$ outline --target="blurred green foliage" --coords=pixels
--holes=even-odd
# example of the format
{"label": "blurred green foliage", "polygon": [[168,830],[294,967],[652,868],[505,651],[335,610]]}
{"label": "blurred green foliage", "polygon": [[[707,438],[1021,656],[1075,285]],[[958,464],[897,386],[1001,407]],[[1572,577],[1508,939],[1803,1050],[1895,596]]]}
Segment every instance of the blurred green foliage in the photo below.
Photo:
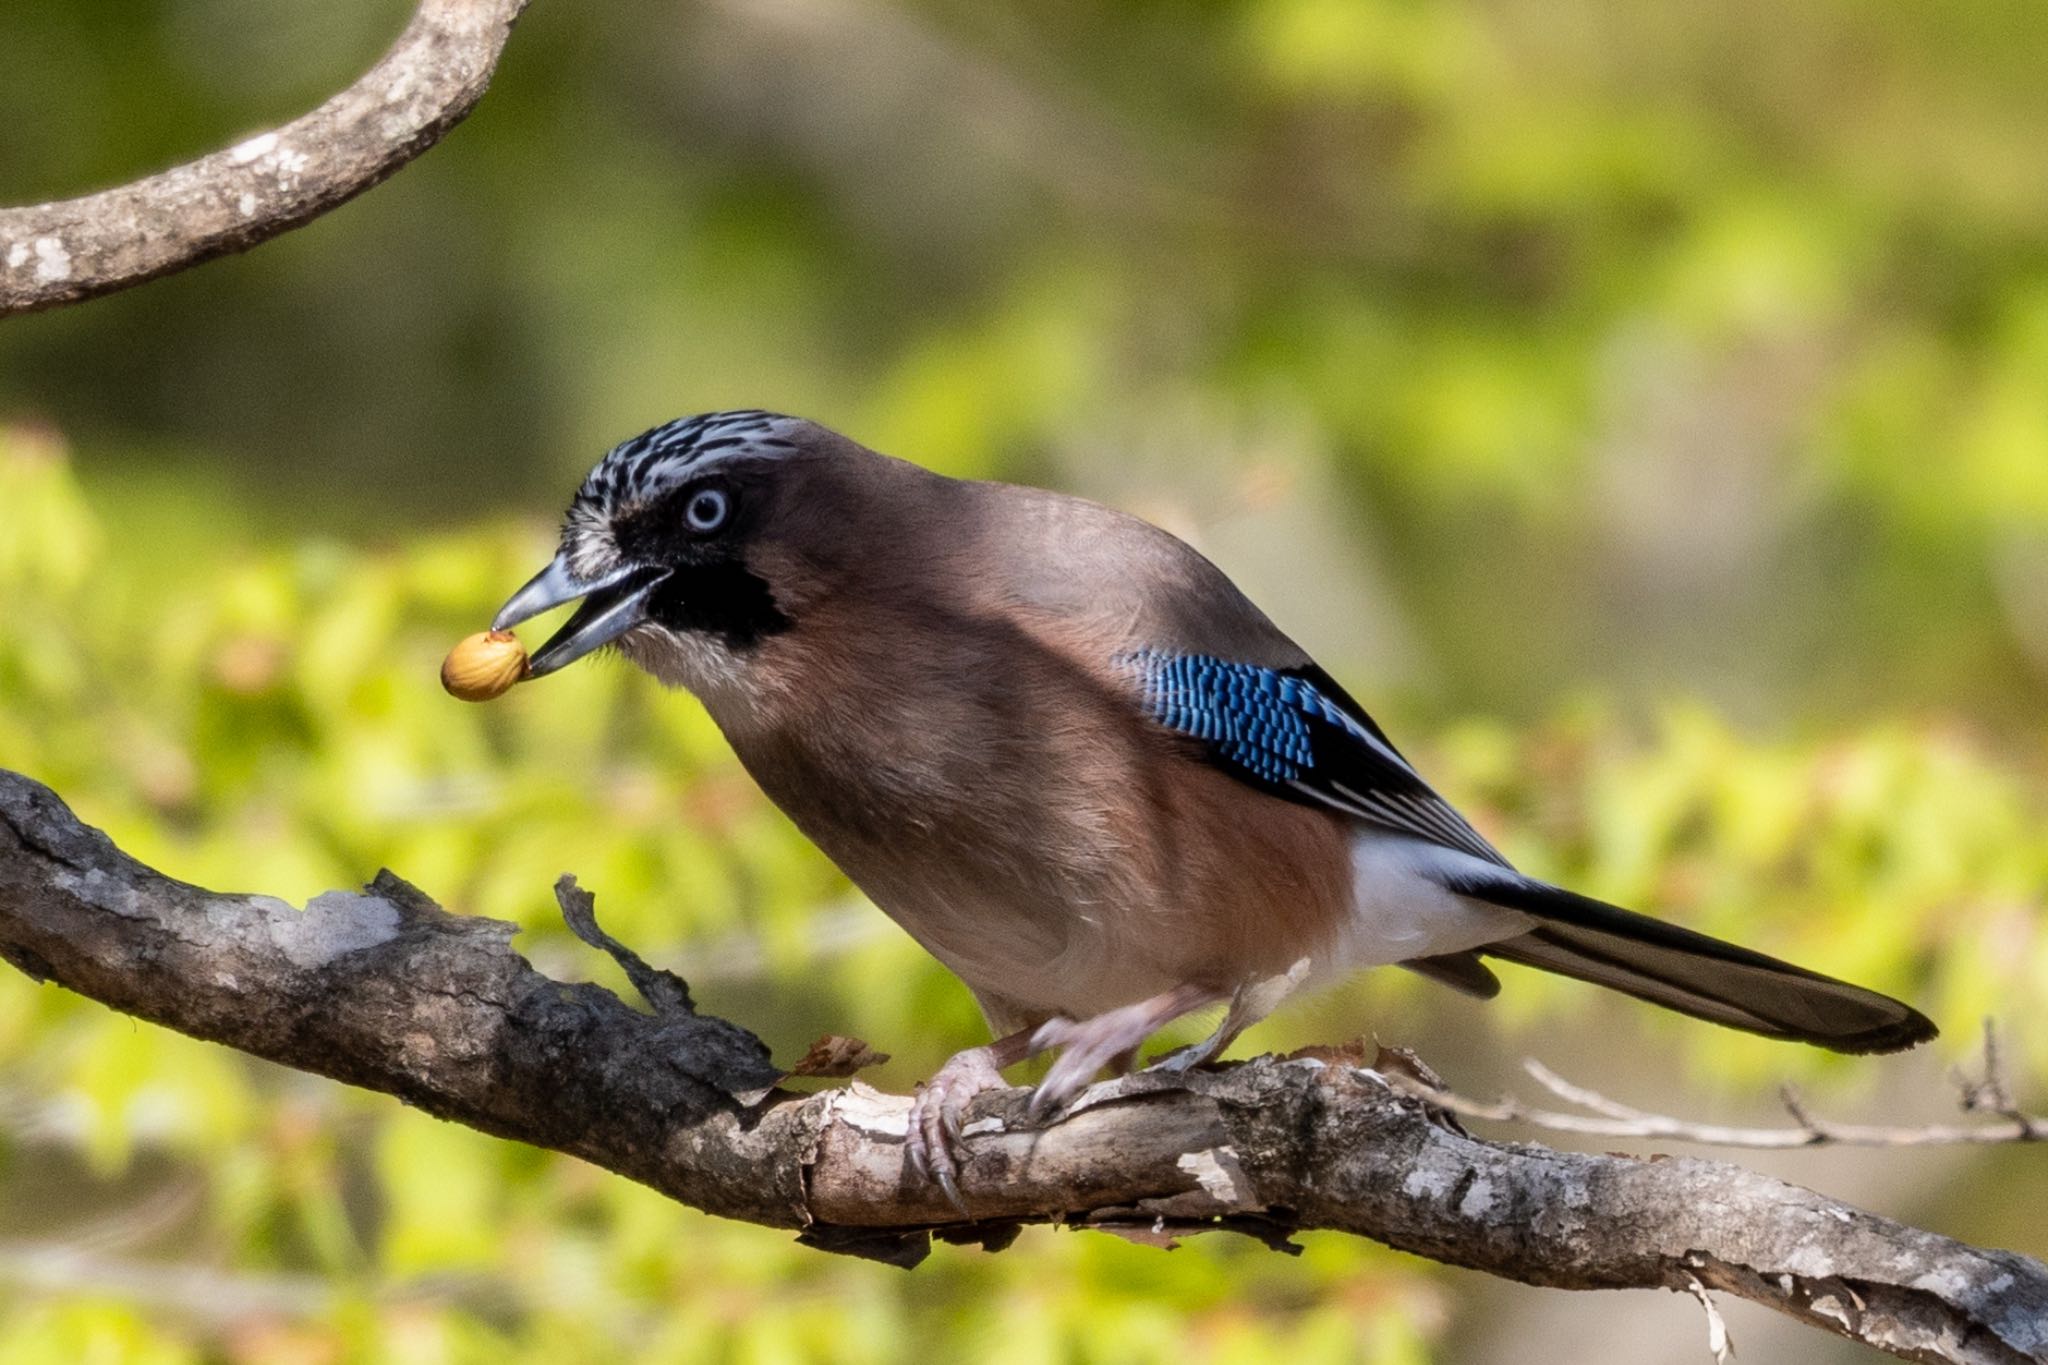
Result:
{"label": "blurred green foliage", "polygon": [[[1660,696],[1672,676],[1753,718],[1938,705],[2025,725],[2048,698],[2048,191],[2037,171],[2048,100],[2026,55],[2048,46],[2048,11],[2006,0],[1670,4],[1655,0],[1227,0],[1192,5],[613,1],[599,8],[537,3],[522,22],[491,97],[447,145],[360,201],[247,257],[0,331],[0,410],[45,415],[78,441],[85,466],[229,485],[264,533],[356,534],[554,502],[599,448],[676,413],[747,404],[800,412],[949,470],[1045,476],[1112,461],[1194,403],[1205,432],[1285,432],[1388,541],[1388,562],[1447,708],[1535,717],[1544,697],[1586,686]],[[297,111],[362,67],[402,17],[403,0],[336,8],[294,0],[32,0],[0,9],[0,193],[15,200],[79,190],[210,148]]]}
{"label": "blurred green foliage", "polygon": [[[982,1032],[965,993],[850,892],[744,779],[700,709],[617,667],[582,666],[486,708],[462,708],[433,686],[435,662],[542,560],[550,513],[605,444],[676,413],[739,404],[799,411],[947,471],[1047,481],[1124,502],[1197,539],[1382,712],[1433,778],[1530,870],[1910,996],[1942,1021],[1958,1059],[1980,1014],[2003,1017],[2044,1079],[2048,860],[2048,210],[2046,10],[2003,1],[1206,0],[1190,5],[536,1],[473,121],[385,187],[264,249],[113,298],[0,326],[0,680],[0,762],[46,780],[138,856],[192,881],[304,899],[389,865],[457,910],[509,918],[547,970],[623,983],[557,928],[547,886],[574,869],[614,930],[791,1056],[820,1032],[857,1032],[897,1058],[874,1079],[902,1087]],[[1311,1238],[1301,1261],[1211,1238],[1166,1256],[1099,1237],[1034,1233],[1000,1257],[945,1248],[913,1276],[798,1250],[782,1235],[712,1222],[575,1163],[495,1142],[6,980],[0,1007],[0,1360],[878,1360],[931,1352],[998,1360],[1425,1360],[1472,1331],[1469,1283],[1344,1239]],[[207,150],[304,109],[359,71],[404,18],[403,0],[29,0],[0,7],[0,200],[71,194]],[[1455,1075],[1516,1049],[1682,1060],[1698,1106],[1740,1107],[1785,1075],[1843,1082],[1839,1104],[1874,1103],[1881,1068],[1768,1046],[1521,973],[1485,1008],[1388,972],[1264,1025],[1252,1048],[1381,1030]],[[1978,1162],[1917,1197],[2042,1255],[2039,1227],[1999,1223]],[[1989,1183],[2041,1192],[2034,1166]]]}

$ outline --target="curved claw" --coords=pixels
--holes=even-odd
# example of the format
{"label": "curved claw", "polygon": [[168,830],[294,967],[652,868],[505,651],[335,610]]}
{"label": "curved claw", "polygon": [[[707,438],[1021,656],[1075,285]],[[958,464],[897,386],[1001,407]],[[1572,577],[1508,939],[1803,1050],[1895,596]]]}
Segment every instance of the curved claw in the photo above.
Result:
{"label": "curved claw", "polygon": [[965,1050],[947,1061],[929,1081],[918,1087],[907,1122],[905,1142],[905,1163],[916,1176],[936,1183],[954,1209],[964,1217],[969,1214],[959,1186],[962,1138],[966,1107],[978,1093],[1005,1088],[992,1051],[986,1047]]}
{"label": "curved claw", "polygon": [[931,1174],[952,1208],[964,1218],[971,1216],[957,1183],[955,1176],[948,1170],[942,1169]]}

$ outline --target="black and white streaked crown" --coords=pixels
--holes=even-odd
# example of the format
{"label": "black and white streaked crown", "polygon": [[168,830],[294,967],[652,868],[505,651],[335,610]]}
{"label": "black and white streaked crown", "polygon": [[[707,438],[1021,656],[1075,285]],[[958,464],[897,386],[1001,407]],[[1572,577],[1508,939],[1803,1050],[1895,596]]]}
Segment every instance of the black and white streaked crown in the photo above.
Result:
{"label": "black and white streaked crown", "polygon": [[676,419],[635,436],[612,448],[591,471],[578,491],[576,503],[611,510],[650,500],[713,462],[738,456],[774,457],[797,449],[788,432],[800,420],[780,414],[752,409],[712,412]]}

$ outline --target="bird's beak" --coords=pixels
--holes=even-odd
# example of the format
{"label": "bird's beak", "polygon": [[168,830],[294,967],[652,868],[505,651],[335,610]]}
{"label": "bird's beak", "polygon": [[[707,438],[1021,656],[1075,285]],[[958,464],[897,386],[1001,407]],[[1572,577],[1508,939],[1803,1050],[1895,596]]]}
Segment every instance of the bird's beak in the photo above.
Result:
{"label": "bird's beak", "polygon": [[559,554],[550,564],[513,595],[494,618],[493,630],[504,630],[554,608],[581,599],[581,604],[565,624],[531,657],[526,677],[539,677],[557,670],[610,642],[646,619],[646,598],[671,572],[660,566],[629,564],[589,580],[578,578]]}

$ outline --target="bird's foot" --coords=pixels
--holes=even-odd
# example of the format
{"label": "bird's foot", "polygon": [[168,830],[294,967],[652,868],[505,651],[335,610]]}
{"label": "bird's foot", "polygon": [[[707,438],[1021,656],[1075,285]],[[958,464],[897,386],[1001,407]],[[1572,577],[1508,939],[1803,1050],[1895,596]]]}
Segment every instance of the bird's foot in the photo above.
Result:
{"label": "bird's foot", "polygon": [[1057,1016],[1043,1023],[1031,1037],[1033,1052],[1064,1049],[1032,1096],[1029,1112],[1035,1119],[1057,1110],[1079,1093],[1098,1072],[1135,1052],[1150,1035],[1177,1017],[1216,1002],[1219,993],[1195,987],[1180,987],[1161,995],[1111,1010],[1079,1022]]}
{"label": "bird's foot", "polygon": [[1135,1050],[1152,1030],[1135,1016],[1138,1006],[1128,1006],[1079,1022],[1060,1017],[1049,1019],[1033,1036],[1033,1046],[1042,1050],[1064,1049],[1033,1094],[1028,1108],[1032,1118],[1040,1118],[1062,1107],[1106,1067]]}
{"label": "bird's foot", "polygon": [[958,1185],[961,1135],[966,1106],[979,1093],[1006,1088],[993,1047],[985,1046],[964,1050],[947,1060],[931,1078],[917,1087],[908,1119],[905,1158],[912,1171],[936,1183],[956,1210],[967,1213]]}

